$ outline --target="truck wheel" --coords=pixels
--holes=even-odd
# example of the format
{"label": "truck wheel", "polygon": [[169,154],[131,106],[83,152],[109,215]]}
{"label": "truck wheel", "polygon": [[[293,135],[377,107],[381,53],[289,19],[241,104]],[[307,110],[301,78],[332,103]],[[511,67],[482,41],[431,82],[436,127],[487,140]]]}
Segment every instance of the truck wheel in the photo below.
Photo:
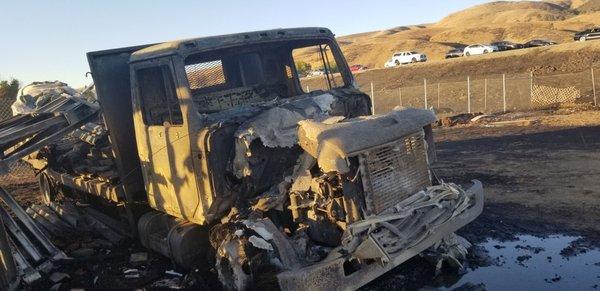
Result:
{"label": "truck wheel", "polygon": [[[225,289],[230,290],[277,290],[279,287],[276,275],[281,271],[281,266],[275,262],[280,262],[275,247],[263,239],[257,233],[240,223],[230,223],[222,225],[217,225],[211,231],[211,243],[216,250],[216,260],[215,267],[218,273],[219,279]],[[263,245],[251,243],[258,238],[262,244],[266,243],[269,245]]]}
{"label": "truck wheel", "polygon": [[401,63],[400,64],[399,60],[396,60],[395,62],[396,66],[399,66]]}
{"label": "truck wheel", "polygon": [[484,50],[483,53],[486,54],[490,52],[488,50]]}
{"label": "truck wheel", "polygon": [[412,58],[411,62],[414,63],[418,62],[417,61],[417,59],[416,58]]}
{"label": "truck wheel", "polygon": [[46,173],[42,172],[43,173],[40,173],[38,177],[39,181],[39,185],[40,191],[42,195],[42,199],[45,204],[48,205],[56,200],[57,192],[56,187],[51,179]]}
{"label": "truck wheel", "polygon": [[465,55],[466,56],[470,56],[471,55],[470,52],[466,52]]}
{"label": "truck wheel", "polygon": [[580,37],[579,41],[584,42],[588,39],[584,36],[582,37]]}

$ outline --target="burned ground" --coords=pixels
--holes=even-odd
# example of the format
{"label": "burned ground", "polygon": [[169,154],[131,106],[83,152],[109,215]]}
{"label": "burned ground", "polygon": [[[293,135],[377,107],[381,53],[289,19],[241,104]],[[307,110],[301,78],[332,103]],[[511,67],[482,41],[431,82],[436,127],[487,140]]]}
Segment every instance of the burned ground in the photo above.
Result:
{"label": "burned ground", "polygon": [[[478,138],[460,141],[444,141],[448,134],[468,136],[469,128],[461,128],[440,133],[438,147],[440,163],[436,167],[439,175],[449,181],[465,183],[472,179],[481,179],[486,186],[486,205],[483,215],[473,224],[466,227],[464,233],[472,240],[483,237],[496,237],[509,236],[517,232],[538,234],[563,233],[583,235],[600,245],[599,229],[597,223],[600,216],[600,193],[598,189],[600,179],[600,127],[592,126],[569,128],[542,125],[536,126],[528,132],[519,133],[523,129],[518,127],[502,129],[506,135],[498,136],[497,128],[485,128],[492,136],[481,133]],[[476,132],[482,128],[472,128]]]}

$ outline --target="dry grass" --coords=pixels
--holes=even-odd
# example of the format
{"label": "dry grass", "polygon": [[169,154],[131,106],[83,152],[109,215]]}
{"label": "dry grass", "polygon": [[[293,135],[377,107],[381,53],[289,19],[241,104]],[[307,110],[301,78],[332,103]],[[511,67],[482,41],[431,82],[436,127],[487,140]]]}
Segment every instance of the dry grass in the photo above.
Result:
{"label": "dry grass", "polygon": [[[476,6],[462,11],[451,14],[437,23],[411,26],[397,27],[381,31],[367,32],[337,38],[347,59],[350,64],[360,64],[373,68],[381,68],[394,51],[416,50],[427,54],[430,60],[438,60],[443,59],[446,51],[456,46],[477,43],[486,43],[499,40],[508,40],[518,42],[524,42],[536,38],[549,39],[563,43],[572,41],[573,32],[587,28],[600,25],[600,0],[564,0],[560,1],[531,2],[527,1],[494,2]],[[310,63],[317,60],[305,59]]]}

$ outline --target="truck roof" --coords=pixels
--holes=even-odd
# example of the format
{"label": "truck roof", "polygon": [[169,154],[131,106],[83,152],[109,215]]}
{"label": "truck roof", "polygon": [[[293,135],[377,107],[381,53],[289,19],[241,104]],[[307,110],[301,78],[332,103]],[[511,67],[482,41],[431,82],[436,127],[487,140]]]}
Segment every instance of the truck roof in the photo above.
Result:
{"label": "truck roof", "polygon": [[195,38],[172,41],[152,45],[136,51],[131,54],[130,61],[135,62],[180,53],[184,54],[188,51],[193,51],[195,52],[212,50],[218,48],[243,44],[247,44],[289,39],[333,38],[334,34],[329,29],[320,27],[307,27],[305,28],[300,28],[278,29],[259,31]]}

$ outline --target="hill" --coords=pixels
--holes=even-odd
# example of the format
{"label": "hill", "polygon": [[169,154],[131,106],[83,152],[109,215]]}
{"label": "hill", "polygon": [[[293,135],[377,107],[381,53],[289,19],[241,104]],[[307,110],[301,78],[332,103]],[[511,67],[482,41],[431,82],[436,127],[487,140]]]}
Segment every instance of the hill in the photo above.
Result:
{"label": "hill", "polygon": [[[338,40],[347,59],[350,64],[360,64],[373,68],[382,68],[393,52],[399,51],[416,50],[427,54],[429,59],[433,61],[443,59],[446,52],[454,47],[476,43],[487,43],[500,40],[507,40],[521,43],[534,39],[550,39],[561,43],[572,42],[573,33],[591,27],[600,26],[600,0],[555,0],[553,1],[505,1],[493,2],[475,6],[449,15],[436,23],[419,25],[395,27],[386,30],[363,33],[339,37]],[[307,59],[308,62],[314,63],[316,60]]]}
{"label": "hill", "polygon": [[590,41],[588,42],[574,42],[553,46],[502,52],[479,56],[446,60],[436,60],[424,63],[413,64],[390,69],[375,69],[356,74],[356,80],[360,88],[369,88],[372,81],[378,90],[388,90],[397,88],[401,86],[410,86],[422,84],[424,77],[432,83],[440,81],[446,82],[451,81],[464,81],[467,75],[474,79],[480,79],[486,77],[492,77],[499,78],[499,74],[517,74],[533,72],[536,76],[551,75],[587,71],[592,65],[600,70],[600,41]]}

